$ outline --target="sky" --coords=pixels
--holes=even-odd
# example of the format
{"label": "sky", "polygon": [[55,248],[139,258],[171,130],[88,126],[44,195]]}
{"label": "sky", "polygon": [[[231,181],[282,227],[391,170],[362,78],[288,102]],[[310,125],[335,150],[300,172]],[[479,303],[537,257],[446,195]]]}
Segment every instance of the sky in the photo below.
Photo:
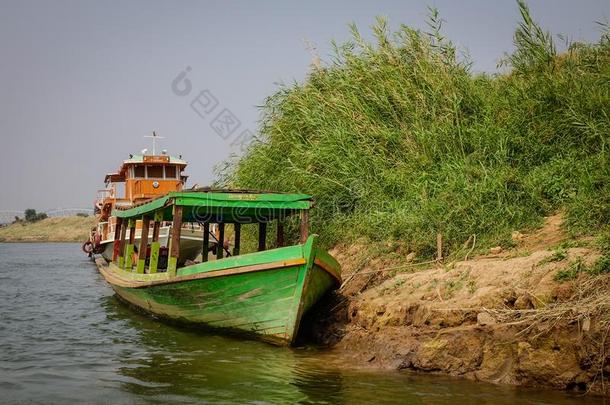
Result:
{"label": "sky", "polygon": [[[214,167],[241,150],[242,141],[256,132],[262,103],[282,85],[304,80],[309,69],[313,51],[324,61],[331,58],[331,39],[340,42],[349,39],[348,23],[353,22],[366,34],[377,16],[386,16],[393,28],[402,23],[415,28],[426,28],[427,6],[437,6],[444,21],[443,31],[472,62],[474,72],[495,72],[498,61],[513,48],[512,37],[520,16],[514,0],[334,1],[130,1],[0,0],[0,214],[26,209],[91,208],[96,190],[102,188],[105,173],[114,172],[129,155],[151,147],[150,140],[143,137],[155,131],[166,139],[159,140],[157,148],[188,160],[189,184],[209,185],[214,179]],[[610,0],[529,0],[529,5],[535,20],[555,34],[562,34],[574,41],[595,42],[601,33],[596,22],[610,19]],[[228,114],[234,119],[231,133],[213,129]]]}

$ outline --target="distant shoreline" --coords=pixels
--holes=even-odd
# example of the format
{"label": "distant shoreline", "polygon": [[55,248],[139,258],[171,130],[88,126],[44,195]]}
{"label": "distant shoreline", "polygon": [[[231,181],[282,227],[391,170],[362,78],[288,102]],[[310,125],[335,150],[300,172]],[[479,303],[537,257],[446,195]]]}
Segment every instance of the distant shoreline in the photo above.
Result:
{"label": "distant shoreline", "polygon": [[32,223],[24,222],[13,223],[9,225],[0,228],[0,243],[69,243],[84,242],[88,237],[90,229],[95,225],[95,217],[91,216],[87,217],[71,216],[69,217],[59,217],[49,218]]}

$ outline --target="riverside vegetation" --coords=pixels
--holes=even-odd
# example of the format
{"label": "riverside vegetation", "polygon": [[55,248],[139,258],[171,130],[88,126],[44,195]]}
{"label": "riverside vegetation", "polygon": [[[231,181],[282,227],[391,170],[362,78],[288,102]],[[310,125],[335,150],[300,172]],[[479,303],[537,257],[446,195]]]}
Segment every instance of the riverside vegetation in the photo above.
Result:
{"label": "riverside vegetation", "polygon": [[0,242],[81,242],[88,238],[90,230],[95,224],[95,218],[92,216],[82,216],[78,215],[69,217],[57,217],[47,218],[35,213],[38,217],[34,220],[17,220],[10,224],[0,228]]}
{"label": "riverside vegetation", "polygon": [[[351,351],[366,364],[440,372],[504,383],[548,386],[606,393],[605,375],[610,372],[608,353],[610,244],[610,33],[607,25],[600,23],[600,40],[595,43],[567,43],[564,51],[558,52],[554,37],[534,22],[524,1],[517,2],[522,18],[514,34],[514,51],[503,58],[499,74],[473,73],[470,63],[442,33],[439,13],[431,8],[427,32],[402,25],[393,32],[382,17],[372,26],[375,42],[368,42],[352,24],[352,40],[334,45],[334,54],[328,64],[315,64],[304,82],[282,87],[264,103],[259,136],[242,157],[227,161],[219,170],[219,184],[238,187],[311,193],[318,204],[311,221],[314,229],[344,262],[345,284],[329,305],[335,327],[319,340]],[[442,264],[416,266],[437,257],[437,234],[442,235]],[[498,256],[471,259],[497,246]]]}

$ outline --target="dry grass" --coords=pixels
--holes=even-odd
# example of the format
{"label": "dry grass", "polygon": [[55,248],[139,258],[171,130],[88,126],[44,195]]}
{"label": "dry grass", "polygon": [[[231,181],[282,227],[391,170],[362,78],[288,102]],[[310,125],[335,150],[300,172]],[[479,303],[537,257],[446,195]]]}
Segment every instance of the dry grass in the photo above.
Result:
{"label": "dry grass", "polygon": [[539,308],[522,310],[516,309],[485,309],[500,323],[506,325],[513,325],[522,328],[517,335],[530,336],[534,339],[548,334],[555,329],[577,324],[579,332],[587,334],[594,330],[601,331],[595,340],[592,366],[595,371],[594,381],[599,381],[601,385],[601,393],[607,393],[605,381],[604,368],[607,364],[608,338],[610,331],[610,277],[606,274],[595,276],[583,275],[578,281],[573,283],[575,290],[574,294],[568,299],[548,304]]}
{"label": "dry grass", "polygon": [[94,225],[95,221],[95,217],[82,217],[75,216],[69,217],[48,218],[34,223],[15,223],[6,227],[0,228],[0,242],[81,242],[86,240],[90,230]]}
{"label": "dry grass", "polygon": [[592,319],[597,319],[601,326],[610,326],[610,277],[604,275],[595,277],[584,276],[582,280],[573,284],[575,290],[573,295],[568,299],[547,304],[535,309],[486,309],[497,321],[516,325],[521,324],[525,326],[520,333],[525,333],[531,330],[539,330],[541,335],[549,331],[555,326],[561,323],[578,323],[588,330]]}

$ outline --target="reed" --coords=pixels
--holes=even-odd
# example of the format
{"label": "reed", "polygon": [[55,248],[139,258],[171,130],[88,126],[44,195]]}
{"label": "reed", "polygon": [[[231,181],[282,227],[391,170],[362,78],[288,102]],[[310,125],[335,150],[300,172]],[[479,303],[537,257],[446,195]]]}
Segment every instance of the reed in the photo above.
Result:
{"label": "reed", "polygon": [[558,54],[552,36],[533,21],[525,2],[517,2],[523,18],[514,35],[515,51],[504,58],[505,74],[473,74],[469,60],[459,57],[455,46],[442,34],[439,14],[432,8],[427,32],[402,25],[395,31],[390,31],[386,19],[378,18],[372,28],[375,42],[367,42],[353,24],[351,41],[334,45],[334,53],[330,60],[312,71],[302,83],[281,86],[263,105],[259,137],[240,159],[229,161],[219,173],[219,183],[238,187],[311,193],[318,204],[311,221],[314,231],[321,234],[326,245],[366,236],[372,240],[399,239],[422,257],[435,257],[437,233],[442,233],[444,255],[460,250],[471,235],[476,235],[479,246],[510,244],[510,231],[538,227],[543,216],[560,209],[565,210],[569,229],[577,233],[594,233],[610,222],[610,33],[603,25],[599,42],[591,44],[571,43],[565,52]]}

